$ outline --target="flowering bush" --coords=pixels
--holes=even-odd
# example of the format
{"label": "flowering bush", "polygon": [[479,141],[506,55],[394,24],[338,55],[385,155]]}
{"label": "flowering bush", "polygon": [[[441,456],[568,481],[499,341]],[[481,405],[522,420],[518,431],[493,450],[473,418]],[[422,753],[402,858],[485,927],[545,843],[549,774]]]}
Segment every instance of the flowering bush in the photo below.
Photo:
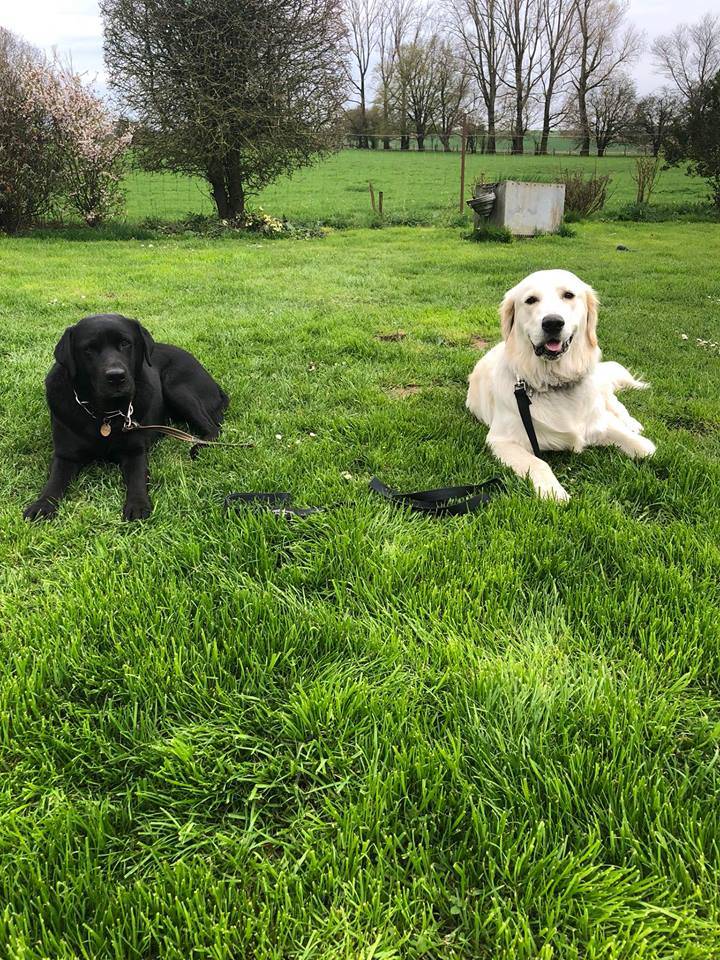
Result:
{"label": "flowering bush", "polygon": [[69,208],[79,213],[88,224],[98,224],[117,211],[123,200],[121,181],[124,157],[130,138],[130,131],[119,131],[100,100],[76,75],[49,64],[35,51],[6,31],[0,29],[0,229],[12,232],[29,225],[52,212]]}
{"label": "flowering bush", "polygon": [[125,170],[125,159],[132,137],[130,129],[121,130],[115,119],[110,116],[101,100],[76,75],[63,73],[53,91],[52,102],[47,105],[55,119],[62,144],[64,196],[67,205],[81,215],[88,225],[95,226],[120,211],[124,202],[122,183]]}

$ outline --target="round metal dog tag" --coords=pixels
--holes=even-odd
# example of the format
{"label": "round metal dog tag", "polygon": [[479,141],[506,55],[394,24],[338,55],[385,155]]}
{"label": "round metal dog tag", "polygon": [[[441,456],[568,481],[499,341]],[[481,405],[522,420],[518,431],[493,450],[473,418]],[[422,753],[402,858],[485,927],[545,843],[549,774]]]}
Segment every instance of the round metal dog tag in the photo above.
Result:
{"label": "round metal dog tag", "polygon": [[107,422],[103,422],[100,427],[100,432],[103,437],[108,437],[111,433],[111,425]]}

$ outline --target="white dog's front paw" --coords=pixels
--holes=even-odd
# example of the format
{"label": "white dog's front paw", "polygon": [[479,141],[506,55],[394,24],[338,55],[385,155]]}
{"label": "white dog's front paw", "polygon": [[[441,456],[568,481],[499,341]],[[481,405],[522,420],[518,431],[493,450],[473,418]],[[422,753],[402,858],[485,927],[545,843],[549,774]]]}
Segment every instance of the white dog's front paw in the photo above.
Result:
{"label": "white dog's front paw", "polygon": [[538,495],[544,499],[553,499],[559,502],[565,502],[569,500],[570,496],[548,467],[547,472],[543,471],[541,475],[536,475],[532,477],[533,485]]}
{"label": "white dog's front paw", "polygon": [[637,459],[641,459],[652,456],[656,451],[656,445],[646,437],[641,436],[637,436],[634,441],[632,455]]}

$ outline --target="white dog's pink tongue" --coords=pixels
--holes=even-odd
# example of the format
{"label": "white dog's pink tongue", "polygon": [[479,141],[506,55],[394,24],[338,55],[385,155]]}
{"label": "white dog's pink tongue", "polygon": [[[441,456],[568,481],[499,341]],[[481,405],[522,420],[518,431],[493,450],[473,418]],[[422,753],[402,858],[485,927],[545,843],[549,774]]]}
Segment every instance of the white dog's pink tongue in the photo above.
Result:
{"label": "white dog's pink tongue", "polygon": [[546,349],[553,353],[557,353],[561,351],[562,345],[560,341],[555,340],[547,341],[545,345]]}

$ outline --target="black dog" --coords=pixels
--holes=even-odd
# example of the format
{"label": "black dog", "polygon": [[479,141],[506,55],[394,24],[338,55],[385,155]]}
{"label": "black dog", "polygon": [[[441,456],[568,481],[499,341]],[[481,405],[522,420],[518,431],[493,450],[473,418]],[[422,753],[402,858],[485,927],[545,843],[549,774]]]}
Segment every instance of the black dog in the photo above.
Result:
{"label": "black dog", "polygon": [[117,314],[88,316],[66,330],[55,349],[55,362],[46,379],[46,394],[51,416],[54,450],[49,479],[36,501],[24,510],[26,519],[53,517],[70,483],[83,464],[99,459],[119,463],[128,489],[122,517],[127,520],[147,518],[152,510],[147,488],[148,447],[154,435],[151,431],[123,432],[130,418],[141,424],[165,424],[169,418],[187,422],[203,440],[217,438],[229,398],[192,354],[172,345],[155,343],[148,331],[136,321]]}

